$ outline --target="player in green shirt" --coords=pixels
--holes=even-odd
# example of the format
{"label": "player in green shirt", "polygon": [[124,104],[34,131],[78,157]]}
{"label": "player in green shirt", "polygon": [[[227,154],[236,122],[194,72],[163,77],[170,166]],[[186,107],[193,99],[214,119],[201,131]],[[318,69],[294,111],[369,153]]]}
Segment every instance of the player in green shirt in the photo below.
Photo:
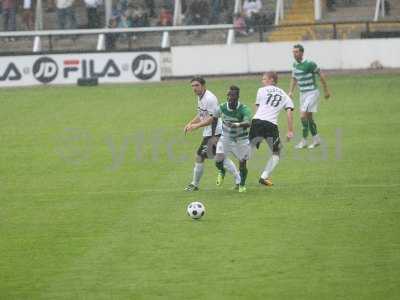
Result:
{"label": "player in green shirt", "polygon": [[318,133],[316,124],[313,118],[313,113],[317,113],[319,94],[318,87],[316,81],[316,75],[318,75],[322,84],[324,91],[325,97],[327,100],[330,96],[325,77],[314,61],[303,59],[304,49],[302,45],[298,44],[293,47],[293,53],[295,60],[293,67],[292,78],[288,95],[292,99],[294,89],[297,83],[299,87],[300,93],[300,105],[301,121],[303,129],[303,137],[299,144],[294,147],[298,149],[307,148],[307,137],[310,130],[313,141],[308,147],[310,149],[317,147],[320,143],[320,139]]}
{"label": "player in green shirt", "polygon": [[247,106],[239,102],[240,89],[236,86],[231,86],[228,92],[228,101],[219,106],[213,116],[215,118],[221,117],[222,121],[222,134],[217,144],[216,155],[215,159],[218,170],[217,184],[218,186],[222,185],[225,175],[224,160],[228,154],[232,153],[239,161],[240,182],[236,186],[240,192],[246,192],[246,188],[245,184],[248,172],[246,164],[250,154],[250,146],[248,129],[251,123],[251,111]]}

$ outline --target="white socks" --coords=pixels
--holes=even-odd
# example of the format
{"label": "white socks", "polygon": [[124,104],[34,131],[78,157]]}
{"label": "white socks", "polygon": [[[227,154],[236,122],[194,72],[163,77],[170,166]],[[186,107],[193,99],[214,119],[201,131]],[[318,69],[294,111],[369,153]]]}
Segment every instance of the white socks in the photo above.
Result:
{"label": "white socks", "polygon": [[[224,165],[225,169],[235,177],[235,183],[238,184],[241,182],[240,174],[232,160],[225,158],[224,161]],[[198,187],[202,176],[204,171],[204,163],[195,163],[194,169],[193,172],[193,179],[192,184]]]}
{"label": "white socks", "polygon": [[232,174],[235,178],[235,183],[238,184],[240,183],[241,179],[240,174],[235,165],[230,159],[226,158],[224,160],[224,166],[226,170]]}
{"label": "white socks", "polygon": [[272,155],[272,156],[269,160],[264,170],[264,171],[261,176],[262,179],[267,179],[271,174],[273,170],[277,165],[279,162],[279,155]]}
{"label": "white socks", "polygon": [[200,180],[203,174],[204,168],[204,164],[202,163],[195,163],[193,174],[193,179],[192,184],[197,187],[198,187]]}

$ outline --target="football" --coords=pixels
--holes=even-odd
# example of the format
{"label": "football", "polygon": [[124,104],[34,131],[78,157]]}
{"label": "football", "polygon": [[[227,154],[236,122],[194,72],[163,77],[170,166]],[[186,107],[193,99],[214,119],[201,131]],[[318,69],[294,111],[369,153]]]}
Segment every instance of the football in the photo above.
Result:
{"label": "football", "polygon": [[191,202],[187,207],[187,214],[193,219],[199,219],[204,216],[205,212],[205,206],[200,202]]}

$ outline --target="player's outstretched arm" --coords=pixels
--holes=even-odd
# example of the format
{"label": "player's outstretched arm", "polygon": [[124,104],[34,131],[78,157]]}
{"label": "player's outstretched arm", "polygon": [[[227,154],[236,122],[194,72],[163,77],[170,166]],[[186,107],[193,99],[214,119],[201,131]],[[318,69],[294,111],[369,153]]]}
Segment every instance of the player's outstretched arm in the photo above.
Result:
{"label": "player's outstretched arm", "polygon": [[289,142],[291,138],[292,139],[294,135],[293,130],[293,113],[292,109],[287,109],[287,116],[288,128],[287,135],[287,139]]}
{"label": "player's outstretched arm", "polygon": [[328,99],[330,97],[330,93],[328,88],[326,78],[323,72],[321,71],[319,71],[319,75],[321,83],[323,87],[325,99]]}

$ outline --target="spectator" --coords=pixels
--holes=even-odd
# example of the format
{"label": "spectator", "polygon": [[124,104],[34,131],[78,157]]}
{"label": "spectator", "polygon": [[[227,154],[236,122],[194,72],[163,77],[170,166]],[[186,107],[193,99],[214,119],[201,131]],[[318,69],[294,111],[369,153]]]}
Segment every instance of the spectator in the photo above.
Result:
{"label": "spectator", "polygon": [[[106,36],[105,42],[105,46],[106,50],[114,50],[116,47],[116,42],[118,38],[118,34],[116,33],[107,33]],[[109,21],[108,28],[117,28],[118,26],[119,18],[120,16],[116,14],[113,14]]]}
{"label": "spectator", "polygon": [[86,4],[87,14],[88,24],[88,28],[100,28],[100,18],[99,14],[98,9],[103,3],[102,0],[84,0],[85,4]]}
{"label": "spectator", "polygon": [[205,0],[193,0],[191,4],[189,5],[186,20],[186,25],[200,25],[207,24],[209,23],[210,9],[208,2]]}
{"label": "spectator", "polygon": [[172,11],[170,10],[166,7],[162,7],[160,12],[159,21],[158,20],[157,26],[172,26],[173,22],[173,18]]}
{"label": "spectator", "polygon": [[225,10],[233,11],[234,9],[234,1],[228,0],[221,0],[222,2],[222,9]]}
{"label": "spectator", "polygon": [[[56,0],[58,29],[65,29],[67,28],[72,29],[76,29],[77,27],[77,23],[75,15],[74,6],[73,7],[74,0]],[[68,28],[67,26],[67,20],[69,24]]]}
{"label": "spectator", "polygon": [[145,27],[149,25],[148,22],[147,15],[143,7],[139,5],[134,5],[136,6],[132,6],[129,10],[128,17],[130,17],[131,23],[131,27]]}
{"label": "spectator", "polygon": [[147,12],[148,10],[149,16],[150,17],[152,18],[156,16],[155,13],[155,5],[154,0],[145,0],[145,5]]}
{"label": "spectator", "polygon": [[119,28],[127,28],[132,27],[131,24],[131,18],[128,14],[128,11],[126,11],[122,13],[118,19],[117,26]]}
{"label": "spectator", "polygon": [[211,0],[211,21],[210,19],[211,24],[218,24],[220,20],[221,8],[221,0]]}
{"label": "spectator", "polygon": [[350,6],[353,5],[353,1],[351,0],[343,0],[343,1],[346,6]]}
{"label": "spectator", "polygon": [[333,11],[335,10],[334,5],[335,7],[335,0],[327,0],[326,3],[326,4],[328,11]]}
{"label": "spectator", "polygon": [[32,0],[24,0],[23,3],[23,13],[22,17],[23,23],[26,29],[26,30],[30,30],[30,31],[34,29],[34,22],[32,8]]}
{"label": "spectator", "polygon": [[390,0],[384,0],[384,4],[385,12],[387,16],[390,16],[391,12],[391,5],[389,1]]}
{"label": "spectator", "polygon": [[186,0],[181,0],[181,12],[182,14],[186,14],[187,9],[187,5]]}
{"label": "spectator", "polygon": [[235,30],[235,33],[239,34],[241,36],[245,36],[249,35],[247,33],[246,27],[247,28],[245,20],[244,15],[243,13],[238,13],[236,14],[235,14],[233,22]]}
{"label": "spectator", "polygon": [[254,27],[258,25],[258,21],[260,17],[260,12],[262,8],[262,5],[261,0],[245,0],[243,4],[243,11],[245,15],[245,20],[247,25],[248,31],[248,32],[253,33],[254,31]]}
{"label": "spectator", "polygon": [[161,5],[161,7],[163,7],[171,11],[172,13],[174,9],[174,0],[162,0]]}
{"label": "spectator", "polygon": [[55,0],[47,0],[45,1],[46,5],[46,12],[55,12],[56,10]]}
{"label": "spectator", "polygon": [[128,1],[126,0],[121,0],[117,2],[115,9],[116,10],[115,15],[118,15],[118,19],[117,17],[118,22],[121,15],[120,15],[128,9]]}
{"label": "spectator", "polygon": [[[16,17],[17,1],[15,0],[2,0],[2,7],[3,21],[4,31],[16,31]],[[13,41],[13,38],[9,39]]]}

